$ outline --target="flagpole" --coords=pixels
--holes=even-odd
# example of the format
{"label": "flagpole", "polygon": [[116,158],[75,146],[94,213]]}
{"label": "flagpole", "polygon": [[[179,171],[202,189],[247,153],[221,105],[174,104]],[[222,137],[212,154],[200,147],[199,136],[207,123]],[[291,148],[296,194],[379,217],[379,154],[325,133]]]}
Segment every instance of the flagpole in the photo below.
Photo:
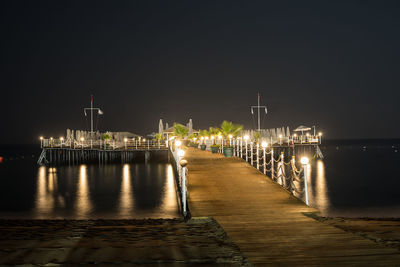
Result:
{"label": "flagpole", "polygon": [[260,96],[259,92],[257,95],[258,97],[257,106],[251,106],[251,113],[254,114],[253,108],[257,108],[258,122],[258,132],[262,131],[261,130],[260,115],[260,109],[263,108],[265,109],[265,113],[267,114],[267,107],[265,106],[260,106]]}
{"label": "flagpole", "polygon": [[258,109],[257,107],[258,111],[258,130],[260,133],[260,96],[258,92]]}
{"label": "flagpole", "polygon": [[93,95],[91,95],[91,110],[90,108],[91,114],[91,133],[90,131],[91,135],[93,131]]}
{"label": "flagpole", "polygon": [[91,120],[90,125],[91,123],[90,128],[90,132],[93,137],[94,132],[93,130],[94,126],[93,119],[93,110],[97,110],[98,114],[101,115],[104,113],[99,109],[101,108],[94,108],[93,105],[94,100],[93,99],[93,95],[91,95],[91,104],[90,108],[84,108],[84,112],[86,117],[87,115],[86,110],[89,110],[90,109]]}

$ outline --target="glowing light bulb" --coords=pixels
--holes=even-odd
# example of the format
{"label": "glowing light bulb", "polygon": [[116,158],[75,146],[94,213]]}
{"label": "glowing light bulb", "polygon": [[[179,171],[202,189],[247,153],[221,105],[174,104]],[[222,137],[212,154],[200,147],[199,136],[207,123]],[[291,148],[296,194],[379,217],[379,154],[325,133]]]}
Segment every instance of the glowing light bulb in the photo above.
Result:
{"label": "glowing light bulb", "polygon": [[300,164],[306,165],[310,162],[309,161],[308,157],[302,157],[300,161],[302,163]]}
{"label": "glowing light bulb", "polygon": [[268,147],[268,143],[266,142],[262,142],[262,147],[264,148]]}

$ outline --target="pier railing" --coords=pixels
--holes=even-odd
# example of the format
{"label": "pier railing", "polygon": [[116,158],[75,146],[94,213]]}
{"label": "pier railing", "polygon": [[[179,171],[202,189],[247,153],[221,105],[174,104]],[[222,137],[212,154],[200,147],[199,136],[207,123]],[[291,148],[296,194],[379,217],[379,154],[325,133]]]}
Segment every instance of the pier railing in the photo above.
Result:
{"label": "pier railing", "polygon": [[162,149],[167,149],[165,142],[158,141],[152,140],[144,140],[146,141],[138,140],[133,140],[129,139],[125,141],[107,140],[83,140],[69,139],[65,140],[61,138],[59,139],[41,139],[41,148],[58,148],[81,149],[90,149],[113,150],[139,150]]}
{"label": "pier railing", "polygon": [[187,188],[187,178],[188,174],[187,161],[183,158],[184,154],[184,150],[178,149],[174,144],[173,146],[169,146],[172,156],[173,154],[174,163],[177,175],[176,183],[178,188],[178,192],[180,197],[180,203],[182,210],[183,216],[186,218],[190,217],[187,200],[188,191]]}
{"label": "pier railing", "polygon": [[[266,142],[261,143],[253,142],[245,142],[245,143],[234,144],[234,155],[243,159],[259,171],[273,180],[287,190],[292,194],[297,197],[304,200],[307,205],[309,204],[307,186],[307,179],[310,175],[309,170],[309,162],[310,158],[304,156],[296,159],[296,155],[286,157],[283,151],[279,152],[279,147],[268,146]],[[314,154],[311,159],[322,156],[319,149],[316,149]]]}
{"label": "pier railing", "polygon": [[[273,146],[269,145],[265,142],[260,143],[254,141],[235,139],[224,143],[227,144],[232,148],[234,157],[238,157],[243,159],[260,172],[269,177],[288,191],[295,196],[303,200],[308,205],[307,179],[310,175],[309,160],[319,157],[319,158],[324,158],[318,146],[318,142],[311,144],[313,156],[309,157],[304,156],[300,159],[294,155],[285,157],[284,150],[290,151],[287,144],[276,144]],[[218,152],[223,153],[224,142],[221,142],[221,146]],[[294,144],[290,144],[294,149]]]}

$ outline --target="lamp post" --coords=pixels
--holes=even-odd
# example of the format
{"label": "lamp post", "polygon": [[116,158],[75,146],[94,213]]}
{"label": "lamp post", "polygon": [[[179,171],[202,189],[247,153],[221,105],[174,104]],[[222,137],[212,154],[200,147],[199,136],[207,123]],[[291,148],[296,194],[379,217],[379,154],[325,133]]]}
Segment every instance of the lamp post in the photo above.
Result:
{"label": "lamp post", "polygon": [[175,143],[175,149],[174,147],[175,150],[179,148],[182,144],[183,143],[179,140],[176,140]]}
{"label": "lamp post", "polygon": [[60,145],[62,149],[64,138],[62,137],[60,137]]}
{"label": "lamp post", "polygon": [[305,197],[305,201],[306,205],[309,205],[308,198],[307,181],[307,177],[308,169],[309,159],[306,157],[302,157],[300,161],[303,166],[304,178],[304,185]]}
{"label": "lamp post", "polygon": [[266,142],[262,142],[263,154],[263,172],[265,176],[266,174],[266,148],[268,147],[268,143]]}
{"label": "lamp post", "polygon": [[274,159],[275,161],[274,156],[274,151],[272,147],[272,143],[271,145],[271,179],[274,180],[274,175],[275,177],[274,170]]}
{"label": "lamp post", "polygon": [[84,138],[83,137],[80,138],[82,148],[83,150],[83,146]]}
{"label": "lamp post", "polygon": [[124,138],[125,150],[127,150],[127,138]]}
{"label": "lamp post", "polygon": [[322,142],[322,134],[320,131],[318,134],[319,140],[320,145]]}
{"label": "lamp post", "polygon": [[221,147],[221,153],[223,153],[223,147],[224,149],[222,137],[220,134],[218,137],[220,141]]}
{"label": "lamp post", "polygon": [[240,145],[239,143],[240,147],[240,157],[243,158],[242,155],[243,151],[242,153],[242,148],[243,142],[241,136],[240,138]]}
{"label": "lamp post", "polygon": [[282,135],[280,133],[279,138],[279,145],[282,145]]}
{"label": "lamp post", "polygon": [[246,135],[244,136],[245,144],[246,148],[245,149],[246,156],[245,157],[247,163],[248,160],[248,142],[247,144],[249,137],[250,136]]}
{"label": "lamp post", "polygon": [[[186,180],[186,172],[187,160],[186,160],[182,158],[179,162],[181,168],[182,182],[182,202],[183,214],[185,218],[187,215],[187,205],[186,201],[187,197]],[[184,151],[182,156],[183,157],[184,155]]]}
{"label": "lamp post", "polygon": [[41,148],[43,148],[43,138],[41,135],[39,138],[40,140]]}
{"label": "lamp post", "polygon": [[50,147],[54,146],[53,145],[53,137],[50,137]]}
{"label": "lamp post", "polygon": [[176,161],[178,170],[180,170],[179,165],[180,160],[184,157],[185,153],[185,151],[181,149],[176,149],[176,157],[177,155]]}

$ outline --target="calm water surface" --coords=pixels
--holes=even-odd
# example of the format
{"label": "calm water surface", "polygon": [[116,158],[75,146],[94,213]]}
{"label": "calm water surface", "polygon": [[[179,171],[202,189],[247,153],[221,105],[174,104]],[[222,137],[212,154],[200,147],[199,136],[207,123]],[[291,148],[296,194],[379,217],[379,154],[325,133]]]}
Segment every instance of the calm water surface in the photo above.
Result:
{"label": "calm water surface", "polygon": [[308,183],[309,191],[310,205],[317,208],[325,215],[334,216],[357,217],[400,217],[400,196],[399,192],[400,180],[400,158],[399,141],[376,140],[372,141],[333,142],[320,146],[325,157],[324,160],[317,160],[312,162],[310,172],[311,178]]}
{"label": "calm water surface", "polygon": [[[162,218],[180,217],[175,189],[173,170],[171,164],[119,164],[102,166],[90,165],[67,166],[53,168],[36,166],[36,161],[40,152],[37,147],[16,146],[4,147],[0,148],[0,156],[7,158],[0,166],[0,217],[49,218]],[[326,159],[313,161],[310,166],[308,189],[311,206],[318,208],[324,215],[354,217],[400,217],[400,156],[399,141],[368,141],[326,142],[320,147]]]}
{"label": "calm water surface", "polygon": [[1,181],[0,194],[0,217],[13,218],[59,219],[64,218],[86,219],[95,218],[113,218],[117,219],[138,218],[168,218],[181,217],[178,207],[178,201],[175,189],[175,179],[171,164],[157,163],[117,164],[104,166],[86,165],[52,167],[36,166],[36,158],[25,154],[24,158],[13,158],[2,163],[0,167],[0,177]]}

